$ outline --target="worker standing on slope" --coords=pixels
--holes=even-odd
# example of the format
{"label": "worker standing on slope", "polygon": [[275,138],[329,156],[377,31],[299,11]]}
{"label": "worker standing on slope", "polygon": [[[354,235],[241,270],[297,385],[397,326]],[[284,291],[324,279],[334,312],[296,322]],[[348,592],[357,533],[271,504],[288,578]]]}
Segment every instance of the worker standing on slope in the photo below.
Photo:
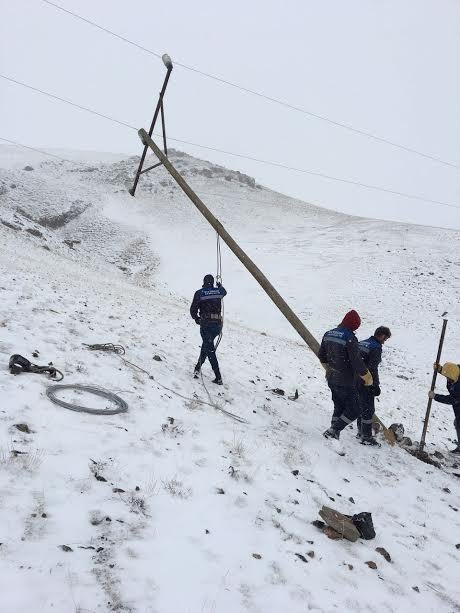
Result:
{"label": "worker standing on slope", "polygon": [[361,439],[361,443],[367,445],[380,445],[372,435],[372,426],[373,416],[375,412],[375,397],[381,394],[378,368],[381,361],[383,344],[392,336],[389,327],[381,326],[375,330],[374,335],[367,339],[359,342],[359,352],[373,379],[373,383],[370,387],[365,385],[360,380],[358,383],[358,391],[360,407],[360,414],[358,418],[358,432],[357,437]]}
{"label": "worker standing on slope", "polygon": [[451,452],[451,453],[460,455],[460,370],[460,365],[451,362],[447,362],[442,366],[438,364],[434,364],[434,369],[447,378],[447,395],[437,394],[430,390],[429,393],[429,397],[440,403],[452,405],[455,416],[454,425],[457,435],[457,446]]}
{"label": "worker standing on slope", "polygon": [[196,291],[190,308],[190,312],[191,316],[200,327],[200,333],[203,341],[199,358],[194,371],[195,378],[197,378],[207,357],[215,374],[214,384],[223,385],[215,348],[214,341],[222,332],[222,317],[221,313],[222,305],[222,300],[227,293],[223,286],[218,282],[216,287],[214,287],[214,278],[211,274],[207,274],[204,278],[202,288]]}
{"label": "worker standing on slope", "polygon": [[341,323],[335,328],[325,333],[322,340],[318,356],[326,372],[327,381],[332,394],[334,408],[331,425],[324,433],[324,437],[339,439],[340,433],[344,428],[358,417],[360,411],[358,393],[358,382],[360,378],[367,387],[373,384],[372,376],[359,354],[358,342],[354,333],[359,327],[361,323],[360,317],[354,309],[346,314]]}

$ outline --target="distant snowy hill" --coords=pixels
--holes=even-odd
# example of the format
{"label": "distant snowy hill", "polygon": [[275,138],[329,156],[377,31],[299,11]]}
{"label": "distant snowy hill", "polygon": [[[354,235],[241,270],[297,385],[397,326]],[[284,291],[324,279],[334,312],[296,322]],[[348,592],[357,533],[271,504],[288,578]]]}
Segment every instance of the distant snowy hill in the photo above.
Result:
{"label": "distant snowy hill", "polygon": [[[67,162],[0,146],[0,337],[2,406],[0,410],[0,572],[3,580],[2,611],[201,613],[337,611],[367,612],[460,612],[458,570],[460,559],[460,480],[449,471],[422,464],[399,447],[363,448],[348,428],[343,435],[344,458],[320,435],[330,422],[331,402],[323,374],[316,360],[234,256],[223,246],[226,324],[219,355],[225,388],[212,390],[207,368],[203,381],[190,378],[199,350],[199,333],[187,310],[204,274],[216,270],[216,235],[162,168],[142,176],[135,199],[127,193],[139,159],[113,155],[58,152]],[[420,436],[443,311],[450,311],[444,358],[459,361],[460,232],[352,217],[328,211],[268,190],[245,175],[172,150],[171,160],[238,242],[258,264],[317,338],[353,307],[364,319],[358,337],[369,336],[377,325],[389,325],[394,335],[385,347],[381,371],[382,391],[376,410],[385,423],[402,422],[414,441]],[[65,383],[96,384],[119,394],[129,403],[128,414],[103,417],[71,412],[50,403],[45,394],[48,380],[40,375],[11,376],[6,367],[9,355],[19,353],[31,358],[38,350],[37,364],[52,362],[66,373]],[[377,534],[375,541],[331,541],[311,524],[324,503],[348,513],[372,511]],[[428,450],[445,454],[454,436],[452,408],[435,404],[428,434]],[[126,360],[143,368],[147,374],[111,354],[89,352],[81,343],[120,343],[126,347]],[[248,420],[245,425],[200,401],[217,405]],[[393,558],[388,563],[375,549],[384,546]],[[272,394],[271,388],[284,388],[285,397]],[[287,399],[298,388],[299,400]],[[27,423],[29,433],[15,428]]]}

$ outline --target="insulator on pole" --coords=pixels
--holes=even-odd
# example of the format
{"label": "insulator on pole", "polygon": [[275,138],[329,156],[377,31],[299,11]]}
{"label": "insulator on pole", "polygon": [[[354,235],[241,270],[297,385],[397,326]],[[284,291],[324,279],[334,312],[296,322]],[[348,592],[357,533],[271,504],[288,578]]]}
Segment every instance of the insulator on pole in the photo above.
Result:
{"label": "insulator on pole", "polygon": [[164,64],[167,69],[172,69],[172,61],[169,55],[168,54],[164,54],[162,57],[162,60]]}

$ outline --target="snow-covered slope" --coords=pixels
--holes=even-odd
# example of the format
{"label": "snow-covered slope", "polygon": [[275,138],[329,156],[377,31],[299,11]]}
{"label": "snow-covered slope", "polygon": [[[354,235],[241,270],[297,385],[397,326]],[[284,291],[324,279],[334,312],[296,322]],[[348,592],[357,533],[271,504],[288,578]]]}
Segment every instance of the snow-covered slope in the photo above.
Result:
{"label": "snow-covered slope", "polygon": [[[0,177],[0,351],[5,368],[0,374],[3,405],[0,409],[0,485],[2,610],[13,611],[254,612],[305,611],[459,611],[459,478],[418,461],[398,447],[362,448],[349,430],[343,434],[344,458],[321,437],[331,414],[329,394],[320,366],[234,257],[224,249],[223,272],[227,290],[225,332],[219,352],[225,387],[212,390],[207,369],[203,381],[189,377],[199,349],[199,332],[188,316],[188,302],[206,272],[215,272],[215,235],[162,170],[143,176],[136,200],[125,193],[137,160],[110,159],[101,164],[79,157],[79,164],[38,159],[3,149]],[[442,310],[451,312],[444,356],[458,360],[459,234],[444,230],[346,217],[279,195],[256,185],[250,178],[176,152],[170,157],[228,229],[266,273],[317,337],[353,306],[363,315],[362,338],[382,323],[393,329],[381,370],[383,392],[377,409],[384,422],[403,422],[410,437],[419,438]],[[118,393],[129,403],[128,414],[104,417],[71,412],[51,404],[44,393],[49,382],[40,375],[11,376],[5,366],[12,352],[29,356],[38,351],[37,363],[52,361],[66,373],[66,383],[90,383]],[[330,541],[311,524],[324,503],[348,513],[371,510],[377,534],[375,541]],[[451,408],[435,404],[427,449],[445,452],[453,433]],[[81,343],[121,342],[126,348],[126,359],[148,372],[142,372],[115,355],[89,352]],[[271,387],[300,392],[296,402],[271,393]],[[248,420],[242,424],[212,407],[213,403]],[[393,561],[387,562],[375,548],[386,547]],[[30,433],[18,431],[18,423],[27,423]],[[376,561],[376,571],[365,564]]]}

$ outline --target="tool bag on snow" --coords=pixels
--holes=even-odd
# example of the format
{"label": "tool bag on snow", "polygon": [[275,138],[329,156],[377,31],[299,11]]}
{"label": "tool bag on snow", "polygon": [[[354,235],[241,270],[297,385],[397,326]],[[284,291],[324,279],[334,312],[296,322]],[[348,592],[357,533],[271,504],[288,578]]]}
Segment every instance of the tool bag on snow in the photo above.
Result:
{"label": "tool bag on snow", "polygon": [[374,528],[371,513],[367,512],[363,512],[352,516],[352,520],[354,524],[358,530],[362,539],[369,540],[375,538],[376,534]]}
{"label": "tool bag on snow", "polygon": [[9,369],[12,374],[19,374],[24,372],[35,373],[47,373],[50,378],[56,379],[56,381],[61,381],[65,376],[50,363],[46,366],[39,366],[32,363],[26,358],[18,354],[13,354],[9,360]]}

